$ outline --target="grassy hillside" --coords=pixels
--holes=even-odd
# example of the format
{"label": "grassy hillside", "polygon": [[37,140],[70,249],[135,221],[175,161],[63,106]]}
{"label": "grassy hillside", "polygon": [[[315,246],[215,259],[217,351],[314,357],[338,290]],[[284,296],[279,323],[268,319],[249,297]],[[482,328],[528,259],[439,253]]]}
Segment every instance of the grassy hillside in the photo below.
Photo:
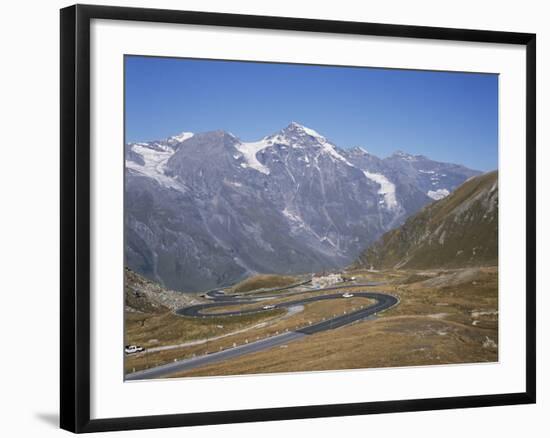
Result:
{"label": "grassy hillside", "polygon": [[297,282],[296,278],[291,276],[275,275],[255,275],[257,276],[250,277],[244,280],[233,287],[233,292],[238,293],[246,292],[261,289],[268,289],[288,286]]}
{"label": "grassy hillside", "polygon": [[494,171],[470,179],[448,196],[427,206],[407,220],[402,226],[383,235],[380,240],[363,252],[353,267],[357,268],[394,269],[405,268],[462,267],[484,265],[496,265],[498,261],[498,172]]}

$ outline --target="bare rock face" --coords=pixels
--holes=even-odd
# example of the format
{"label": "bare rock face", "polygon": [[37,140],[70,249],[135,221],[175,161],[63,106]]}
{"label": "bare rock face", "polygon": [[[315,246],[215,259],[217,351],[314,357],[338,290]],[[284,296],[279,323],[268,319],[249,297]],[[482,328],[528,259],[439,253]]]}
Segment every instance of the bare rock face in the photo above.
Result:
{"label": "bare rock face", "polygon": [[435,162],[423,157],[399,152],[383,160],[360,148],[340,149],[316,131],[293,122],[283,130],[255,142],[243,142],[231,134],[223,131],[194,134],[184,133],[164,140],[126,145],[126,177],[125,210],[126,264],[135,271],[172,289],[191,291],[200,291],[231,284],[255,273],[294,274],[327,270],[345,266],[354,261],[364,248],[428,203],[449,193],[468,178],[479,173],[461,166]]}

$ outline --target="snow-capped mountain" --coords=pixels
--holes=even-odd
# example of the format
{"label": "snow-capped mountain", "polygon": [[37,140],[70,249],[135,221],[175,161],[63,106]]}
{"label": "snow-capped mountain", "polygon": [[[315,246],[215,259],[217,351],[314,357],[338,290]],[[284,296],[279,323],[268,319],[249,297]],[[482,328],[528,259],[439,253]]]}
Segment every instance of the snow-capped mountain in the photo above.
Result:
{"label": "snow-capped mountain", "polygon": [[183,133],[164,140],[126,145],[126,188],[125,207],[126,263],[128,267],[170,288],[190,291],[207,289],[234,282],[253,273],[292,273],[315,272],[347,265],[357,257],[365,247],[427,204],[448,194],[468,178],[480,173],[461,166],[432,161],[427,158],[398,152],[388,158],[380,159],[361,148],[341,149],[314,130],[294,122],[285,128],[256,142],[244,142],[228,132]]}

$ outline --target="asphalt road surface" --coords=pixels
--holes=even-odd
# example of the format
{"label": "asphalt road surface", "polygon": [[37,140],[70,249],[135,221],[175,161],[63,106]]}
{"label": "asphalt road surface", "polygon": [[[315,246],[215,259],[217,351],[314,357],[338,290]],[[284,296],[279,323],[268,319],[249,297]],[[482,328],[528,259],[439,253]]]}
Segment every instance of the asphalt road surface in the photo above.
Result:
{"label": "asphalt road surface", "polygon": [[[361,297],[376,300],[375,304],[370,306],[298,329],[217,352],[197,357],[182,360],[125,375],[125,380],[139,380],[163,377],[178,372],[182,372],[198,367],[230,359],[282,345],[313,334],[338,328],[368,318],[376,313],[394,306],[398,303],[398,299],[394,296],[378,292],[353,292],[353,297]],[[179,309],[175,312],[182,316],[204,318],[208,317],[233,316],[269,311],[270,309],[257,308],[216,313],[202,314],[202,310],[223,306],[256,303],[259,297],[235,297],[212,293],[208,296],[216,302],[191,306]],[[323,300],[344,299],[341,292],[337,293],[304,298],[275,305],[272,309],[287,308]],[[361,288],[372,284],[364,284],[360,285],[342,285],[336,287],[314,290],[316,292],[345,288]]]}
{"label": "asphalt road surface", "polygon": [[222,289],[214,290],[208,292],[203,296],[213,301],[233,301],[246,300],[250,302],[263,300],[273,298],[279,298],[311,292],[320,292],[334,290],[339,290],[345,287],[358,288],[368,286],[377,286],[385,284],[385,282],[372,282],[348,285],[344,283],[337,286],[334,286],[321,289],[302,289],[302,290],[286,292],[282,294],[278,293],[274,295],[265,295],[268,293],[278,292],[288,290],[311,283],[311,279],[300,283],[280,288],[266,290],[253,293],[246,292],[243,294],[238,294],[226,295]]}

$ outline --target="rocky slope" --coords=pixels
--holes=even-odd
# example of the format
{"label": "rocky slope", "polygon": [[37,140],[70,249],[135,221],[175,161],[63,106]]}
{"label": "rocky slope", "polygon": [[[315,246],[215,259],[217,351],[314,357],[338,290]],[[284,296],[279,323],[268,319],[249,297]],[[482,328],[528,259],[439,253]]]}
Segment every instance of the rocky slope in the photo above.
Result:
{"label": "rocky slope", "polygon": [[495,171],[471,178],[449,196],[433,203],[408,219],[401,227],[388,232],[362,254],[353,266],[379,269],[402,268],[464,267],[469,266],[496,265],[498,261],[498,173]]}
{"label": "rocky slope", "polygon": [[125,210],[126,264],[135,271],[172,289],[198,291],[231,284],[256,273],[292,274],[314,272],[346,266],[369,244],[430,202],[447,194],[468,178],[479,173],[461,166],[432,161],[425,157],[398,152],[383,160],[360,148],[340,149],[319,133],[296,123],[292,123],[281,131],[255,142],[243,142],[230,133],[219,131],[195,134],[185,132],[161,141],[127,144],[126,149],[126,175]]}
{"label": "rocky slope", "polygon": [[168,290],[157,284],[148,280],[140,275],[127,268],[125,270],[125,310],[131,312],[158,313],[176,309],[201,302],[201,298],[178,292]]}

